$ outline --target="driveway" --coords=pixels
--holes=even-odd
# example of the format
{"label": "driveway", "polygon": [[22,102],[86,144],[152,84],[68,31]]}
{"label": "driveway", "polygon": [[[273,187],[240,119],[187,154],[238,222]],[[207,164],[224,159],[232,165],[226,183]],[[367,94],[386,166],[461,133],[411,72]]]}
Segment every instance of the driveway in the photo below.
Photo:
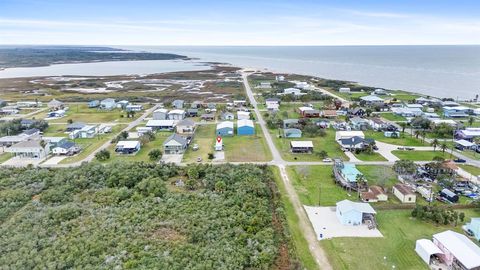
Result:
{"label": "driveway", "polygon": [[42,163],[42,165],[47,165],[47,166],[51,165],[55,165],[59,163],[66,158],[68,157],[66,156],[54,156],[50,158],[49,159]]}
{"label": "driveway", "polygon": [[338,237],[384,237],[378,229],[368,229],[368,225],[350,226],[341,224],[336,215],[336,207],[318,207],[304,206],[305,210],[312,225],[315,231],[318,240],[328,239]]}
{"label": "driveway", "polygon": [[25,167],[31,164],[34,166],[36,166],[41,163],[45,159],[30,159],[14,157],[10,159],[1,164],[2,166],[21,167]]}
{"label": "driveway", "polygon": [[183,154],[164,154],[162,157],[161,161],[165,163],[173,163],[178,165],[182,163],[181,162],[183,158]]}

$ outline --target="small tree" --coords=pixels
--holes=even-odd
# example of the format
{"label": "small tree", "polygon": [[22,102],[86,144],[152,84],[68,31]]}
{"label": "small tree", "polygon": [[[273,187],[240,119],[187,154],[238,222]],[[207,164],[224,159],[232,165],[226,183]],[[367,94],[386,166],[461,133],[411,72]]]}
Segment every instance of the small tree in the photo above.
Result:
{"label": "small tree", "polygon": [[214,158],[214,154],[212,153],[208,153],[208,159],[213,160]]}
{"label": "small tree", "polygon": [[464,212],[460,212],[459,215],[460,222],[462,222],[463,224],[465,217],[465,213]]}
{"label": "small tree", "polygon": [[153,161],[157,161],[161,159],[163,154],[161,150],[159,149],[155,149],[151,150],[148,154],[150,160]]}
{"label": "small tree", "polygon": [[435,152],[437,147],[439,144],[438,138],[437,140],[436,138],[434,139],[433,140],[431,144],[434,149],[434,153]]}
{"label": "small tree", "polygon": [[72,124],[73,122],[73,120],[72,119],[68,119],[67,122],[68,124]]}
{"label": "small tree", "polygon": [[101,150],[95,154],[95,158],[100,161],[105,161],[109,159],[110,159],[110,152],[108,150],[104,149]]}
{"label": "small tree", "polygon": [[316,155],[320,158],[323,159],[327,157],[328,157],[328,153],[324,150],[322,150],[317,152],[316,151]]}

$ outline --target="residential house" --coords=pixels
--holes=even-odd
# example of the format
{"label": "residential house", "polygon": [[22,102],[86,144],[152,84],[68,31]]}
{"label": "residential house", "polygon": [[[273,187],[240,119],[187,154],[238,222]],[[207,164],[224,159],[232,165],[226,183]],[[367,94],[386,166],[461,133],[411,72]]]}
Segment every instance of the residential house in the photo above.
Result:
{"label": "residential house", "polygon": [[117,153],[124,154],[135,154],[141,149],[141,145],[140,141],[120,141],[116,144],[115,148],[115,152]]}
{"label": "residential house", "polygon": [[364,116],[366,114],[365,109],[364,109],[360,107],[357,107],[349,111],[349,114],[355,116]]}
{"label": "residential house", "polygon": [[49,148],[52,149],[62,142],[67,141],[67,138],[65,137],[42,137],[42,138],[45,142],[49,144]]}
{"label": "residential house", "polygon": [[430,119],[430,123],[431,122],[433,126],[438,126],[436,125],[445,124],[454,127],[455,127],[459,124],[457,122],[451,119]]}
{"label": "residential house", "polygon": [[353,136],[353,137],[341,139],[338,141],[342,148],[345,149],[352,151],[356,149],[364,149],[367,144],[365,139],[361,137],[357,136]]}
{"label": "residential house", "polygon": [[375,186],[370,186],[367,192],[362,192],[360,195],[363,202],[373,202],[386,201],[388,200],[388,196],[386,191],[382,187],[373,185]]}
{"label": "residential house", "polygon": [[386,130],[386,129],[391,125],[389,124],[381,119],[382,118],[375,117],[368,120],[369,124],[373,130],[380,131]]}
{"label": "residential house", "polygon": [[86,126],[86,124],[82,122],[74,122],[72,123],[67,125],[66,131],[69,132],[71,132],[75,130],[79,130]]}
{"label": "residential house", "polygon": [[234,106],[237,107],[241,107],[246,106],[246,102],[247,104],[246,100],[234,100],[233,103]]}
{"label": "residential house", "polygon": [[163,144],[165,154],[182,154],[186,151],[188,144],[187,140],[183,137],[175,133],[174,133],[167,138]]}
{"label": "residential house", "polygon": [[229,112],[223,112],[221,115],[221,119],[224,120],[234,120],[234,118],[235,118],[233,113]]}
{"label": "residential house", "polygon": [[162,108],[155,110],[153,113],[153,119],[156,120],[166,120],[168,117],[168,110],[163,108]]}
{"label": "residential house", "polygon": [[387,91],[383,89],[375,89],[373,92],[373,94],[378,95],[386,95],[387,93]]}
{"label": "residential house", "polygon": [[337,117],[337,111],[335,110],[323,110],[321,114],[323,116],[321,117],[329,118],[333,118]]}
{"label": "residential house", "polygon": [[59,118],[64,117],[66,112],[64,111],[66,110],[55,110],[57,111],[52,111],[47,113],[47,118]]}
{"label": "residential house", "polygon": [[7,106],[0,108],[0,115],[14,115],[19,113],[20,112],[17,108],[16,106]]}
{"label": "residential house", "polygon": [[294,153],[313,153],[313,142],[311,141],[291,141],[290,144],[291,152]]}
{"label": "residential house", "polygon": [[364,102],[368,106],[383,106],[384,104],[384,99],[381,98],[375,95],[367,95],[369,96],[364,96],[360,97],[360,100]]}
{"label": "residential house", "polygon": [[290,95],[299,96],[303,94],[300,89],[294,88],[285,88],[283,94],[286,95]]}
{"label": "residential house", "polygon": [[184,100],[174,100],[172,103],[172,107],[176,109],[183,109],[185,101],[184,103]]}
{"label": "residential house", "polygon": [[183,110],[179,109],[175,109],[168,112],[168,119],[173,120],[183,120],[185,118],[186,114],[187,113]]}
{"label": "residential house", "polygon": [[399,107],[397,108],[391,108],[391,110],[394,114],[399,115],[405,117],[413,117],[420,116],[424,113],[423,112],[422,110],[418,108],[413,108]]}
{"label": "residential house", "polygon": [[112,98],[106,98],[100,102],[100,109],[105,110],[111,110],[115,109],[117,105],[116,104],[115,100]]}
{"label": "residential house", "polygon": [[240,135],[254,135],[255,133],[255,128],[254,124],[252,120],[244,119],[239,119],[237,122],[237,134]]}
{"label": "residential house", "polygon": [[267,81],[262,81],[264,82],[260,82],[258,86],[258,88],[269,89],[271,89],[272,88],[271,83]]}
{"label": "residential house", "polygon": [[449,107],[455,107],[460,106],[460,104],[456,102],[452,101],[448,101],[449,100],[445,101],[442,101],[441,104],[444,108],[445,106]]}
{"label": "residential house", "polygon": [[246,120],[250,119],[250,112],[242,111],[237,111],[237,119],[240,120]]}
{"label": "residential house", "polygon": [[284,138],[301,138],[302,136],[302,131],[300,129],[294,128],[287,128],[283,129]]}
{"label": "residential house", "polygon": [[281,75],[276,75],[276,80],[277,82],[281,82],[285,81],[285,76]]}
{"label": "residential house", "polygon": [[480,137],[480,128],[466,128],[463,130],[457,130],[455,134],[455,137],[459,139],[462,139],[470,141],[474,141],[476,139],[474,138]]}
{"label": "residential house", "polygon": [[22,119],[20,123],[23,128],[31,128],[36,122],[35,120],[27,119]]}
{"label": "residential house", "polygon": [[198,109],[202,107],[203,103],[204,102],[200,101],[196,100],[197,101],[193,101],[190,106],[191,109]]}
{"label": "residential house", "polygon": [[216,108],[216,104],[214,103],[208,103],[207,106],[207,108],[211,110],[215,110]]}
{"label": "residential house", "polygon": [[365,138],[363,131],[337,131],[336,134],[336,139],[337,141],[341,139],[346,139],[354,137],[358,137]]}
{"label": "residential house", "polygon": [[207,114],[202,114],[201,117],[202,120],[205,121],[214,121],[216,116],[214,113],[205,113]]}
{"label": "residential house", "polygon": [[143,136],[148,133],[153,132],[153,128],[151,127],[136,127],[136,130],[139,137]]}
{"label": "residential house", "polygon": [[216,130],[216,134],[220,136],[233,136],[234,134],[234,123],[230,121],[225,121],[217,124]]}
{"label": "residential house", "polygon": [[31,129],[28,129],[17,135],[9,136],[5,136],[0,138],[0,146],[6,146],[8,147],[23,141],[40,139],[40,130],[39,130],[35,128]]}
{"label": "residential house", "polygon": [[116,104],[116,107],[123,110],[126,110],[126,107],[130,104],[129,101],[125,100],[120,100],[122,101],[118,101]]}
{"label": "residential house", "polygon": [[354,130],[367,130],[369,126],[369,121],[365,119],[358,117],[354,117],[350,119],[350,125],[353,131]]}
{"label": "residential house", "polygon": [[189,119],[185,119],[180,121],[176,124],[176,132],[179,134],[193,134],[195,131],[196,126],[194,121],[193,121]]}
{"label": "residential house", "polygon": [[138,112],[143,110],[143,105],[139,104],[129,104],[125,106],[125,111],[130,112]]}
{"label": "residential house", "polygon": [[82,150],[74,143],[75,142],[69,141],[65,139],[59,142],[53,147],[50,148],[53,154],[56,155],[65,155],[70,156],[78,153]]}
{"label": "residential house", "polygon": [[279,111],[279,104],[277,103],[267,103],[266,105],[267,111],[275,112]]}
{"label": "residential house", "polygon": [[299,107],[298,110],[300,114],[302,117],[311,118],[316,118],[320,117],[321,112],[318,110],[314,109],[311,107]]}
{"label": "residential house", "polygon": [[444,107],[443,108],[443,113],[445,117],[452,118],[464,118],[469,116],[469,114],[473,112],[472,109],[464,106],[456,106],[454,107],[446,106]]}
{"label": "residential house", "polygon": [[350,93],[351,91],[351,89],[347,87],[342,87],[337,90],[341,93]]}
{"label": "residential house", "polygon": [[154,130],[165,131],[173,131],[175,127],[175,121],[173,120],[148,120],[146,126],[146,127],[150,127]]}
{"label": "residential house", "polygon": [[373,216],[377,213],[368,203],[354,202],[347,200],[343,200],[336,203],[336,215],[338,219],[342,225],[350,225],[355,226],[362,225],[365,220],[373,219]]}
{"label": "residential house", "polygon": [[94,137],[97,133],[97,127],[94,125],[85,125],[85,126],[78,130],[74,130],[68,134],[70,139],[85,138],[94,138]]}
{"label": "residential house", "polygon": [[441,250],[441,254],[436,254],[440,259],[440,261],[446,264],[448,268],[446,269],[457,269],[476,270],[480,269],[480,247],[473,242],[464,235],[450,230],[449,230],[433,235],[433,243]]}
{"label": "residential house", "polygon": [[89,101],[88,104],[88,108],[96,108],[100,106],[100,101],[98,100],[91,100],[93,101]]}
{"label": "residential house", "polygon": [[392,193],[403,203],[415,203],[416,201],[416,195],[414,190],[410,187],[408,185],[399,183],[399,184],[394,185],[392,189]]}
{"label": "residential house", "polygon": [[466,150],[471,149],[475,146],[476,148],[476,144],[473,143],[469,141],[462,139],[460,140],[456,140],[454,141],[455,145],[455,148],[461,150]]}
{"label": "residential house", "polygon": [[268,98],[266,99],[265,100],[265,105],[268,105],[269,103],[274,104],[278,104],[278,106],[281,102],[282,101],[278,98]]}
{"label": "residential house", "polygon": [[21,141],[15,144],[10,147],[5,149],[5,152],[12,153],[15,157],[23,159],[45,159],[49,152],[48,143],[43,144],[42,139],[32,139],[30,140]]}
{"label": "residential house", "polygon": [[471,220],[470,222],[465,224],[464,228],[472,234],[473,234],[473,237],[478,241],[480,241],[480,217],[474,217],[476,218],[471,218]]}
{"label": "residential house", "polygon": [[47,103],[47,107],[51,110],[60,110],[64,108],[64,103],[55,99],[53,99]]}
{"label": "residential house", "polygon": [[20,108],[31,107],[40,107],[42,106],[42,102],[38,101],[18,101],[16,104],[16,106]]}
{"label": "residential house", "polygon": [[186,112],[186,116],[189,117],[197,117],[199,112],[199,109],[195,108],[189,108],[191,109],[187,109]]}

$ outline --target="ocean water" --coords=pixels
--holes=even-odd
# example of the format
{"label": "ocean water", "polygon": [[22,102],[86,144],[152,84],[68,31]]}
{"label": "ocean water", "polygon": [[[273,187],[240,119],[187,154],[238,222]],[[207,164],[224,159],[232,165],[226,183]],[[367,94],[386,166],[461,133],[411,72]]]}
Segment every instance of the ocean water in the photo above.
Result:
{"label": "ocean water", "polygon": [[4,70],[0,70],[0,78],[14,78],[25,77],[48,76],[74,75],[85,76],[103,76],[124,75],[128,75],[132,74],[137,75],[141,75],[157,73],[181,71],[200,70],[205,70],[210,69],[210,66],[191,61],[179,60],[142,60],[140,61],[116,61],[104,62],[86,63],[64,64],[59,64],[48,66],[34,67],[9,68]]}
{"label": "ocean water", "polygon": [[281,72],[305,74],[326,78],[352,81],[370,86],[391,89],[405,90],[440,97],[449,97],[457,99],[471,99],[480,93],[480,46],[465,46],[310,46],[306,47],[290,46],[285,47],[269,46],[265,47],[253,46],[218,46],[148,46],[121,47],[128,49],[155,52],[168,52],[177,53],[199,58],[203,61],[219,61],[243,67],[251,67]]}

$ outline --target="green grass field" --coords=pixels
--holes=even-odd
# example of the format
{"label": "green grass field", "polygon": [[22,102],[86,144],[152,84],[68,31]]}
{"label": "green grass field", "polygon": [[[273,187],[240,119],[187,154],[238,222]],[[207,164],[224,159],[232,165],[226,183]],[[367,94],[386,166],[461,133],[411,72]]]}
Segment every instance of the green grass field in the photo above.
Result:
{"label": "green grass field", "polygon": [[[384,237],[382,238],[338,238],[327,240],[323,240],[320,242],[327,254],[334,269],[394,269],[407,269],[411,270],[422,269],[428,269],[427,265],[421,260],[414,250],[415,246],[415,241],[422,238],[431,239],[432,235],[443,231],[449,229],[461,232],[461,225],[455,227],[439,225],[439,226],[419,220],[414,219],[410,217],[410,210],[379,210],[376,217],[379,228]],[[479,211],[471,210],[459,210],[466,214],[466,221],[469,221],[469,217],[480,215]]]}
{"label": "green grass field", "polygon": [[215,131],[216,125],[212,124],[208,124],[206,125],[198,125],[196,130],[194,139],[192,145],[198,144],[199,148],[197,151],[193,151],[191,146],[188,148],[183,157],[183,162],[190,163],[197,162],[197,158],[201,157],[204,163],[209,161],[208,157],[208,153],[214,153],[214,145],[216,136]]}
{"label": "green grass field", "polygon": [[332,128],[326,131],[326,137],[304,137],[295,139],[283,138],[279,138],[278,130],[269,130],[270,133],[278,150],[280,151],[283,158],[288,161],[321,161],[322,158],[314,154],[294,154],[290,152],[290,141],[303,141],[312,140],[314,148],[314,152],[318,152],[323,150],[327,152],[328,156],[332,158],[340,157],[344,160],[348,160],[347,156],[345,155],[340,146],[335,140],[335,132]]}
{"label": "green grass field", "polygon": [[0,156],[0,164],[8,160],[13,157],[13,154],[11,153],[1,153]]}
{"label": "green grass field", "polygon": [[388,187],[392,187],[398,181],[396,173],[393,171],[392,167],[387,166],[373,165],[356,165],[356,168],[364,175],[367,180],[369,185],[378,185]]}
{"label": "green grass field", "polygon": [[397,115],[392,113],[383,113],[379,114],[379,116],[387,120],[392,121],[406,121],[406,118],[402,116]]}
{"label": "green grass field", "polygon": [[362,161],[387,161],[387,159],[385,158],[380,154],[376,152],[374,152],[370,154],[363,152],[362,152],[358,154],[354,154],[355,157]]}
{"label": "green grass field", "polygon": [[461,164],[463,165],[458,165],[459,167],[473,175],[476,176],[480,175],[480,168],[470,165],[465,165]]}
{"label": "green grass field", "polygon": [[366,130],[368,131],[364,131],[365,137],[370,138],[372,138],[378,141],[391,144],[403,146],[429,146],[429,144],[421,141],[420,139],[417,139],[413,136],[408,135],[410,134],[401,133],[399,138],[393,138],[385,137],[383,132],[379,132],[371,130]]}
{"label": "green grass field", "polygon": [[281,178],[279,169],[276,167],[270,167],[276,183],[278,189],[280,193],[285,213],[284,212],[288,225],[292,248],[305,269],[311,270],[318,269],[314,258],[310,252],[308,245],[308,243],[304,237],[303,232],[299,225],[299,220],[297,215],[292,204],[289,199],[283,182]]}
{"label": "green grass field", "polygon": [[392,151],[392,155],[393,154],[399,158],[402,159],[416,161],[432,161],[434,157],[438,156],[442,157],[446,159],[450,156],[447,152],[443,153],[439,150],[435,151],[414,151],[400,150],[399,150]]}
{"label": "green grass field", "polygon": [[342,188],[335,184],[333,175],[332,174],[332,166],[325,166],[319,165],[317,166],[295,166],[287,167],[287,171],[290,179],[297,193],[302,204],[309,205],[334,206],[339,201],[345,199],[356,200],[357,194],[354,192],[350,195]]}
{"label": "green grass field", "polygon": [[249,136],[242,136],[236,135],[232,137],[224,137],[223,140],[226,161],[231,162],[263,162],[269,161],[273,158],[259,126],[256,124],[256,134]]}

